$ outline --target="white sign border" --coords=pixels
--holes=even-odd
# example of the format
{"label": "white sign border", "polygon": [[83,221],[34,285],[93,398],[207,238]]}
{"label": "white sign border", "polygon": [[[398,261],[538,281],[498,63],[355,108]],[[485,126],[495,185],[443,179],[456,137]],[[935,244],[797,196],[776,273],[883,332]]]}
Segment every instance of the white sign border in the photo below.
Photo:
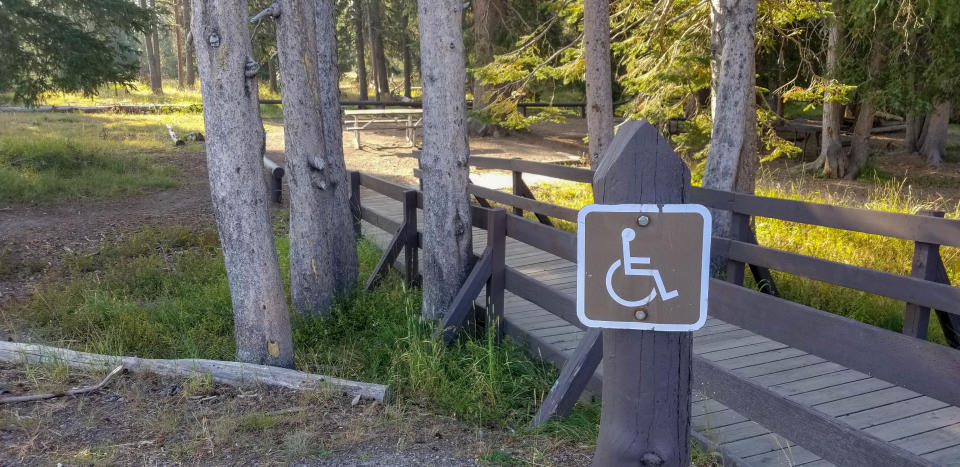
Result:
{"label": "white sign border", "polygon": [[[649,330],[675,332],[692,331],[702,328],[707,318],[709,279],[710,249],[712,234],[712,216],[705,206],[697,204],[619,204],[613,205],[591,204],[582,208],[578,213],[577,232],[577,313],[580,322],[589,327],[617,329]],[[691,324],[659,324],[651,323],[592,320],[586,317],[584,299],[585,275],[585,218],[591,212],[625,212],[646,213],[698,213],[704,220],[701,277],[700,316],[698,322]]]}

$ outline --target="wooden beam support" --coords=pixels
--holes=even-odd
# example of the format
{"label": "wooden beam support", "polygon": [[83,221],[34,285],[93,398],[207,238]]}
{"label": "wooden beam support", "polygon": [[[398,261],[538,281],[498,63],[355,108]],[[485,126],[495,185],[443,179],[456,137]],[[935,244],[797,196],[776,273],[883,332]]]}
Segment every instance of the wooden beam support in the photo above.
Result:
{"label": "wooden beam support", "polygon": [[[602,356],[604,367],[601,422],[594,462],[597,466],[632,465],[658,465],[689,466],[691,390],[692,333],[614,329],[603,329],[602,334]],[[594,178],[594,199],[601,204],[654,204],[685,203],[690,180],[690,171],[656,129],[646,121],[629,121],[623,125],[603,154]]]}
{"label": "wooden beam support", "polygon": [[350,205],[353,218],[353,226],[355,234],[358,239],[361,235],[361,222],[362,218],[360,190],[361,182],[360,173],[357,171],[350,171]]}
{"label": "wooden beam support", "polygon": [[[914,254],[912,260],[911,277],[927,280],[935,280],[939,273],[938,266],[940,262],[940,245],[917,241],[914,246]],[[907,303],[904,315],[902,333],[921,339],[927,339],[930,314],[930,308],[914,303]],[[942,218],[945,213],[941,211],[934,211],[924,210],[918,214]]]}
{"label": "wooden beam support", "polygon": [[603,356],[602,334],[599,329],[591,328],[583,335],[577,348],[562,368],[559,376],[547,395],[530,424],[532,428],[539,426],[555,417],[564,418],[569,414],[595,372]]}
{"label": "wooden beam support", "polygon": [[405,278],[408,286],[413,286],[419,283],[419,234],[417,220],[417,215],[418,193],[415,189],[404,192],[404,201],[403,205],[404,219],[404,258]]}
{"label": "wooden beam support", "polygon": [[498,343],[502,338],[504,333],[504,303],[505,283],[506,221],[506,212],[501,208],[488,212],[487,243],[491,252],[491,272],[486,284],[486,318],[485,322],[488,330],[492,327]]}

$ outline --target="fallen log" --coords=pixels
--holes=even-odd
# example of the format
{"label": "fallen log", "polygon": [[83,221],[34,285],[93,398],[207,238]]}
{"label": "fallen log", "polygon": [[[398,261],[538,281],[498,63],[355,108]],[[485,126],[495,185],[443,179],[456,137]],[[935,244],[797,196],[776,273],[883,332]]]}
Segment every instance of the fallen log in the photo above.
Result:
{"label": "fallen log", "polygon": [[101,355],[48,346],[10,342],[0,342],[0,361],[19,363],[56,363],[84,369],[108,369],[119,365],[131,372],[149,372],[166,376],[193,377],[208,377],[214,382],[235,386],[263,385],[304,391],[313,390],[330,390],[342,392],[350,396],[386,403],[392,400],[392,389],[386,385],[358,382],[282,368],[239,362],[197,359],[181,359],[171,360]]}
{"label": "fallen log", "polygon": [[185,145],[185,143],[183,139],[179,138],[175,132],[170,124],[166,124],[167,130],[168,128],[168,133],[171,138],[173,141],[175,146],[181,146]]}

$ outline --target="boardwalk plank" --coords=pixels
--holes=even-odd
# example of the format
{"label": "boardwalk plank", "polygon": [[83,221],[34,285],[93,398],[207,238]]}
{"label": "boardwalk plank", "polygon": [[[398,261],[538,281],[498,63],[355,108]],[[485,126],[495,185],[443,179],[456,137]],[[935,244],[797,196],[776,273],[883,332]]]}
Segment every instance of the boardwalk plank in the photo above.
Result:
{"label": "boardwalk plank", "polygon": [[924,396],[911,399],[837,418],[857,428],[863,429],[931,411],[943,408],[948,405],[940,401]]}
{"label": "boardwalk plank", "polygon": [[[714,429],[750,420],[731,409],[725,409],[719,411],[691,417],[691,427],[697,431],[702,432],[710,438]],[[694,405],[698,404],[694,401]]]}
{"label": "boardwalk plank", "polygon": [[893,443],[912,452],[922,455],[955,446],[960,446],[960,423],[951,425],[899,439],[893,441]]}
{"label": "boardwalk plank", "polygon": [[816,409],[833,416],[838,417],[875,408],[910,399],[917,398],[919,394],[901,387],[894,386],[887,388],[814,406]]}
{"label": "boardwalk plank", "polygon": [[868,428],[863,430],[885,441],[898,439],[960,423],[960,407],[949,406],[943,408],[924,413]]}
{"label": "boardwalk plank", "polygon": [[797,402],[808,405],[815,405],[875,391],[881,389],[892,387],[893,385],[885,381],[874,378],[870,378],[863,380],[859,380],[852,382],[829,387],[816,391],[793,395],[791,398]]}
{"label": "boardwalk plank", "polygon": [[768,375],[805,367],[819,363],[824,362],[822,358],[809,354],[803,354],[798,356],[750,366],[733,370],[737,374],[747,378],[751,378]]}

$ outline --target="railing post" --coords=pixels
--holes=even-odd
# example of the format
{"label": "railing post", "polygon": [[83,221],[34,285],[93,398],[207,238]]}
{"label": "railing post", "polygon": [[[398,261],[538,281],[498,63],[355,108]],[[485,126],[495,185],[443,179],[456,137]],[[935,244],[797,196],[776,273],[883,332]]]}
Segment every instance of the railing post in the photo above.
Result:
{"label": "railing post", "polygon": [[[513,194],[516,196],[524,196],[523,186],[525,186],[524,182],[522,177],[523,173],[519,171],[513,170],[512,173],[512,182]],[[515,206],[512,211],[514,215],[523,216],[523,210]]]}
{"label": "railing post", "polygon": [[[940,245],[917,241],[915,245],[911,271],[911,277],[933,281],[937,280],[939,269],[940,255],[939,251]],[[902,332],[907,335],[926,340],[929,323],[930,308],[911,303],[907,303],[904,316]],[[944,218],[944,212],[940,211],[923,210],[917,214]]]}
{"label": "railing post", "polygon": [[273,201],[278,204],[282,204],[282,180],[284,171],[282,169],[278,169],[271,172],[271,189]]}
{"label": "railing post", "polygon": [[[749,215],[735,212],[731,212],[732,216],[731,236],[733,240],[744,241],[749,235]],[[727,258],[726,281],[743,287],[745,276],[745,263]]]}
{"label": "railing post", "polygon": [[[601,333],[603,374],[601,420],[593,464],[598,466],[641,465],[690,466],[691,389],[693,332],[670,332],[649,330],[603,329]],[[690,171],[653,126],[645,121],[631,121],[624,124],[606,150],[594,176],[593,187],[595,201],[600,204],[664,204],[684,202],[690,183]]]}
{"label": "railing post", "polygon": [[405,274],[407,283],[410,287],[414,285],[418,282],[419,268],[418,264],[419,254],[419,248],[417,218],[418,192],[414,190],[409,190],[404,192],[404,221],[406,239],[404,247],[405,257]]}
{"label": "railing post", "polygon": [[350,205],[353,218],[353,223],[354,233],[358,238],[361,234],[361,222],[362,216],[360,194],[360,173],[357,171],[350,171]]}
{"label": "railing post", "polygon": [[506,212],[502,209],[495,209],[488,212],[487,229],[487,242],[491,249],[492,256],[490,276],[486,284],[486,324],[489,330],[492,325],[495,335],[498,342],[502,339],[504,324],[503,308],[504,304],[505,274],[506,217]]}

